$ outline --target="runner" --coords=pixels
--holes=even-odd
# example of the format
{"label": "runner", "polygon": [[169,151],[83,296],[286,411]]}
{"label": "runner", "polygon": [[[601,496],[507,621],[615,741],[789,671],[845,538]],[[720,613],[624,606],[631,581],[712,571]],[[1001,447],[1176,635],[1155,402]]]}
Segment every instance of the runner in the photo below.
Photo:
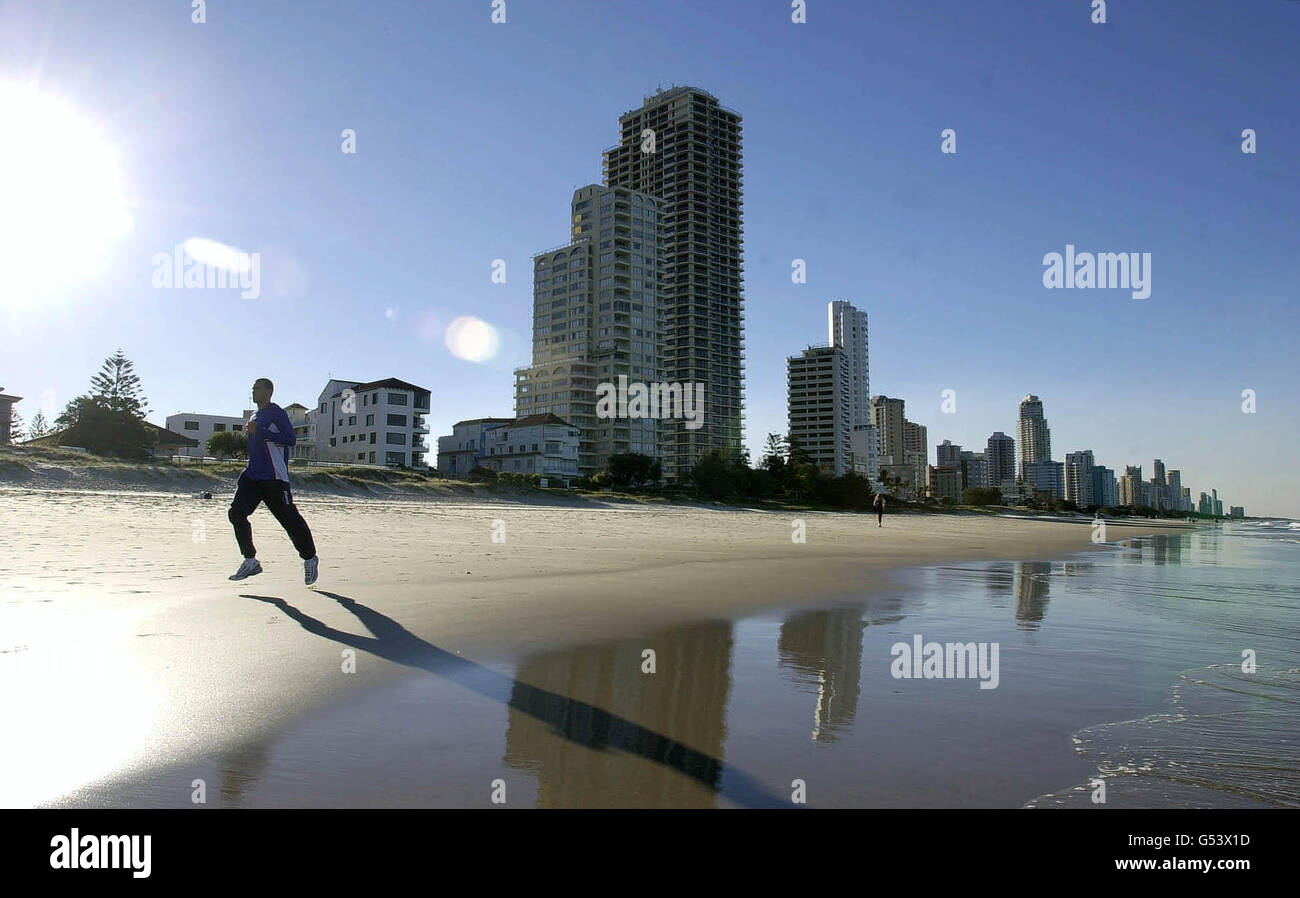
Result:
{"label": "runner", "polygon": [[304,582],[311,586],[317,579],[318,561],[311,531],[292,501],[288,471],[289,448],[295,444],[296,436],[286,412],[270,400],[273,390],[273,383],[265,377],[254,382],[252,396],[259,409],[248,423],[248,464],[240,476],[236,493],[228,513],[244,561],[230,580],[240,580],[263,572],[252,540],[252,530],[248,518],[263,501],[288,534],[304,563]]}

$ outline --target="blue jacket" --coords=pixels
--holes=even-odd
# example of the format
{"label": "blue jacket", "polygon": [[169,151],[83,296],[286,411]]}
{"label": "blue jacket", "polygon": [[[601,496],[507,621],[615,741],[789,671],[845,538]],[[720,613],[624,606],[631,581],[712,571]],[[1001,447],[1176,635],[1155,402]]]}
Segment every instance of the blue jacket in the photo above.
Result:
{"label": "blue jacket", "polygon": [[256,412],[251,420],[256,421],[256,428],[248,437],[248,462],[245,471],[250,480],[274,480],[289,481],[288,467],[289,447],[296,444],[296,435],[286,412],[275,403],[270,403]]}

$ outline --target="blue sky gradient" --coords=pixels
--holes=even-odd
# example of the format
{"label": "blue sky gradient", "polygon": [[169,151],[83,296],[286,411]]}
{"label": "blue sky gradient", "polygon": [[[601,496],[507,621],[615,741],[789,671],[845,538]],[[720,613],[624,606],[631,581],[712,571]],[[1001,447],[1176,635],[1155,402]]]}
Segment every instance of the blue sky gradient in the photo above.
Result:
{"label": "blue sky gradient", "polygon": [[[192,24],[189,3],[0,3],[0,79],[34,82],[99,122],[122,157],[136,222],[104,276],[39,302],[0,307],[0,380],[29,421],[46,394],[63,407],[119,345],[136,364],[157,423],[176,410],[238,414],[254,377],[272,377],[278,402],[311,405],[328,377],[407,379],[432,390],[431,438],[462,418],[513,413],[513,368],[530,362],[531,255],[566,241],[572,189],[601,180],[601,150],[618,141],[618,117],[660,86],[697,85],[743,115],[747,444],[757,461],[766,433],[786,430],[785,358],[826,337],[826,302],[846,298],[870,314],[871,392],[905,398],[908,418],[928,427],[931,448],[945,438],[978,450],[995,429],[1014,435],[1018,400],[1030,391],[1043,398],[1055,459],[1085,447],[1116,471],[1160,457],[1197,493],[1211,489],[1251,513],[1300,517],[1300,485],[1289,453],[1300,443],[1295,382],[1300,191],[1300,3],[1283,0],[1110,2],[1107,25],[1091,24],[1088,0],[948,0],[887,4],[810,0],[807,25],[791,24],[788,2],[508,0],[506,25],[492,25],[490,2],[210,2],[205,24]],[[262,253],[262,298],[244,301],[233,291],[153,289],[151,258],[196,235]],[[1152,292],[1044,289],[1042,256],[1070,243],[1080,251],[1152,253]],[[501,351],[488,363],[465,362],[447,351],[441,331],[458,315],[477,315],[502,331]],[[1242,129],[1258,132],[1258,154],[1241,153]],[[956,129],[957,154],[940,153],[942,129]],[[807,260],[807,284],[790,282],[793,259]],[[357,154],[340,152],[342,129],[356,130]],[[494,258],[507,260],[507,284],[490,282]],[[957,414],[940,412],[942,390],[956,390]],[[1242,390],[1256,390],[1257,413],[1242,414]]]}

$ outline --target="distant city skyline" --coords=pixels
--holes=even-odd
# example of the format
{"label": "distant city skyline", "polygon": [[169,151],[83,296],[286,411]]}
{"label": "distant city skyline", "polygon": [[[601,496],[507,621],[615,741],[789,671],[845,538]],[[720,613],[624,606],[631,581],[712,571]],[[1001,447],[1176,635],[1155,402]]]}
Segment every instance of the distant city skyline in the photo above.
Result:
{"label": "distant city skyline", "polygon": [[[845,299],[871,318],[871,390],[905,400],[909,422],[977,452],[995,430],[1016,436],[1016,404],[1030,391],[1048,402],[1055,461],[1084,448],[1113,470],[1165,458],[1195,497],[1212,489],[1250,514],[1300,517],[1300,484],[1283,461],[1300,438],[1300,400],[1292,385],[1300,311],[1293,219],[1300,183],[1289,148],[1300,144],[1289,93],[1300,73],[1292,48],[1300,3],[1260,4],[1231,17],[1156,0],[1093,26],[1084,6],[1011,0],[999,8],[949,1],[877,10],[827,2],[796,26],[785,10],[740,2],[647,4],[632,18],[614,4],[577,2],[512,8],[508,25],[492,26],[485,10],[363,9],[339,1],[314,4],[309,20],[299,10],[231,0],[197,26],[186,12],[126,3],[112,10],[9,3],[0,13],[0,81],[33,86],[90,119],[116,151],[133,223],[90,279],[56,288],[35,269],[0,282],[0,380],[27,422],[48,402],[57,414],[119,346],[135,363],[156,424],[177,411],[238,415],[252,377],[274,379],[277,403],[311,402],[330,377],[401,378],[431,389],[430,433],[449,434],[454,421],[512,414],[515,370],[532,362],[532,256],[566,239],[573,190],[602,180],[605,150],[624,142],[618,118],[673,84],[704,89],[744,119],[743,442],[757,460],[769,433],[786,432],[785,358],[824,333],[826,303]],[[260,256],[260,298],[229,290],[157,289],[151,282],[154,258],[198,237]],[[1064,249],[1150,254],[1143,299],[1122,290],[1045,289],[1043,256]],[[466,352],[451,332],[467,316],[487,324],[483,353]],[[1258,134],[1257,153],[1242,153],[1243,129]],[[944,129],[954,129],[956,154],[940,151]],[[35,299],[12,288],[31,282],[48,291]],[[354,132],[354,154],[340,150],[344,130]],[[494,260],[505,261],[505,281],[493,282]],[[796,260],[805,263],[805,283],[790,278]]]}

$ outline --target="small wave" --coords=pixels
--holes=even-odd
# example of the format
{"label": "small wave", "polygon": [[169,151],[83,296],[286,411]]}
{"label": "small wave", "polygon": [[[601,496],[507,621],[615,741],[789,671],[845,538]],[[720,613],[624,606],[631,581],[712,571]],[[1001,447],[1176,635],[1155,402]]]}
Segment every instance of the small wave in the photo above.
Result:
{"label": "small wave", "polygon": [[1106,805],[1114,807],[1300,807],[1300,669],[1244,673],[1238,665],[1228,664],[1182,672],[1172,690],[1170,710],[1138,719],[1089,727],[1073,735],[1075,752],[1097,763],[1098,774],[1084,783],[1031,800],[1025,807],[1092,806],[1097,779],[1105,783]]}

